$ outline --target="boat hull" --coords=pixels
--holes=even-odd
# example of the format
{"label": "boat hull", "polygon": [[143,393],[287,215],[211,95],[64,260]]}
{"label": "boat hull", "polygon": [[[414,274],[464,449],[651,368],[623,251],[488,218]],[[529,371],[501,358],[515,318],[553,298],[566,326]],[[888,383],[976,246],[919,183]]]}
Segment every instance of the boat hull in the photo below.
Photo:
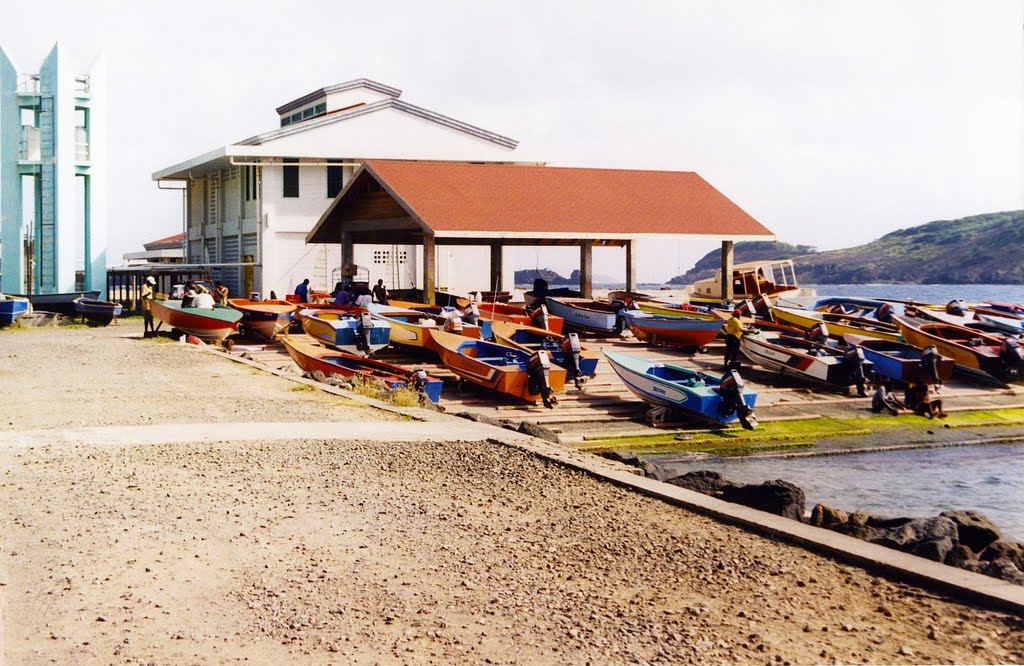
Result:
{"label": "boat hull", "polygon": [[[359,350],[359,318],[342,313],[309,309],[303,311],[302,328],[309,335],[322,343],[350,353],[360,353],[364,350]],[[371,354],[389,345],[392,328],[388,322],[377,319],[372,319],[373,326],[369,332],[369,346],[365,353]]]}
{"label": "boat hull", "polygon": [[[784,336],[766,335],[762,333],[745,334],[741,340],[741,351],[751,362],[781,374],[807,381],[845,387],[851,383],[849,369],[845,366],[840,352],[827,350],[820,345],[794,339],[790,340]],[[820,355],[812,352],[818,351]]]}
{"label": "boat hull", "polygon": [[549,296],[546,301],[549,312],[563,319],[566,329],[591,333],[603,336],[615,336],[621,333],[623,324],[619,311],[623,308],[607,303],[586,299],[554,298]]}
{"label": "boat hull", "polygon": [[698,348],[708,344],[717,337],[724,323],[718,318],[711,320],[677,316],[670,317],[655,315],[641,311],[627,311],[623,313],[625,322],[636,338],[645,342],[684,348]]}
{"label": "boat hull", "polygon": [[[571,358],[563,348],[565,337],[548,330],[514,324],[507,322],[494,322],[494,340],[500,344],[521,349],[528,352],[543,350],[547,352],[552,362],[564,368],[571,374]],[[590,377],[595,376],[599,357],[595,352],[584,348],[580,352],[580,370],[582,375]]]}
{"label": "boat hull", "polygon": [[237,330],[238,324],[242,317],[242,313],[232,308],[221,306],[214,308],[180,308],[180,301],[171,301],[153,300],[151,304],[153,316],[172,327],[206,341],[221,341]]}
{"label": "boat hull", "polygon": [[[524,308],[497,303],[480,303],[478,307],[482,317],[496,322],[501,321],[526,326],[534,326],[532,319]],[[564,322],[562,318],[548,313],[548,330],[558,334],[563,333]]]}
{"label": "boat hull", "polygon": [[[1004,373],[1004,367],[999,357],[999,351],[1001,340],[993,336],[959,326],[908,317],[894,317],[900,332],[907,343],[919,348],[934,345],[941,355],[953,359],[959,369],[969,375],[977,376],[981,375],[997,379]],[[980,340],[984,344],[974,345],[968,344],[972,340]]]}
{"label": "boat hull", "polygon": [[253,301],[246,299],[229,299],[228,304],[242,313],[242,320],[241,324],[246,330],[265,340],[271,340],[277,335],[289,327],[294,318],[296,307],[290,302],[278,300]]}
{"label": "boat hull", "polygon": [[105,301],[82,297],[74,300],[75,313],[85,319],[90,325],[99,326],[104,326],[109,325],[114,318],[121,315],[123,308],[120,303]]}
{"label": "boat hull", "polygon": [[[880,375],[909,384],[919,379],[929,383],[934,380],[921,364],[921,350],[911,345],[849,334],[844,337],[845,341],[862,349],[866,359],[872,362],[872,369]],[[952,358],[942,357],[937,368],[939,379],[944,382],[952,376],[956,364]]]}
{"label": "boat hull", "polygon": [[[433,338],[429,334],[429,330],[439,330],[443,327],[438,322],[439,317],[429,315],[422,312],[387,305],[371,304],[367,309],[374,318],[387,322],[391,326],[390,341],[405,346],[435,350]],[[479,339],[481,334],[480,327],[463,323],[462,336],[472,338]],[[425,321],[430,323],[420,323]]]}
{"label": "boat hull", "polygon": [[74,301],[79,298],[98,299],[100,293],[98,290],[88,291],[43,294],[15,295],[20,298],[25,298],[29,300],[33,309],[70,316],[76,315]]}
{"label": "boat hull", "polygon": [[27,299],[15,298],[6,298],[0,301],[0,326],[4,326],[11,325],[21,317],[27,313],[29,306],[29,302]]}
{"label": "boat hull", "polygon": [[849,334],[896,342],[900,340],[899,332],[894,325],[871,321],[859,317],[792,308],[773,306],[772,312],[776,320],[781,323],[805,331],[809,331],[818,325],[824,323],[828,330],[830,336],[840,338]]}

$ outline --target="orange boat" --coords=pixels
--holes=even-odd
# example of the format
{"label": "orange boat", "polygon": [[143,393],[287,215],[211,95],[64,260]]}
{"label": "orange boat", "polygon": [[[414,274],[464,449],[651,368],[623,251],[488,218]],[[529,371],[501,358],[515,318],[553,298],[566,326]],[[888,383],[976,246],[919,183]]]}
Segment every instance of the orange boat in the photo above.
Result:
{"label": "orange boat", "polygon": [[[557,334],[562,334],[564,322],[563,318],[547,312],[546,305],[528,312],[525,308],[499,303],[477,303],[481,316],[492,321],[501,321],[548,330]],[[547,326],[542,325],[546,316]]]}
{"label": "orange boat", "polygon": [[242,313],[242,320],[241,325],[246,331],[251,332],[264,339],[271,340],[290,325],[295,315],[297,305],[283,300],[272,300],[254,301],[247,299],[228,299],[228,305]]}

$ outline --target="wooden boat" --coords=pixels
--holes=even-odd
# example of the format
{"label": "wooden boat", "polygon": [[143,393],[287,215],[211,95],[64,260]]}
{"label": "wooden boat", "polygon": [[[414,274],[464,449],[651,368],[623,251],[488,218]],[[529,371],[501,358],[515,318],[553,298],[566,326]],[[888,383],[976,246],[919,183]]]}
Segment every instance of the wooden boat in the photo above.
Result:
{"label": "wooden boat", "polygon": [[26,298],[18,298],[3,296],[0,300],[0,326],[5,326],[10,325],[28,312],[30,301]]}
{"label": "wooden boat", "polygon": [[391,332],[391,327],[388,322],[373,318],[367,311],[355,316],[348,313],[317,308],[302,309],[302,327],[307,334],[324,344],[351,353],[360,352],[369,355],[389,345]]}
{"label": "wooden boat", "polygon": [[656,300],[654,296],[643,293],[624,290],[610,290],[606,297],[609,302],[621,301],[628,304],[634,301],[652,301]]}
{"label": "wooden boat", "polygon": [[[564,326],[564,319],[546,312],[546,306],[541,306],[529,312],[524,308],[498,303],[477,303],[481,316],[495,322],[501,321],[540,328],[545,328],[555,333],[561,334]],[[547,326],[540,325],[546,317]]]}
{"label": "wooden boat", "polygon": [[272,340],[276,335],[289,327],[294,318],[296,310],[295,304],[282,300],[272,300],[254,301],[246,299],[228,299],[228,304],[242,313],[242,321],[240,327],[266,340]]}
{"label": "wooden boat", "polygon": [[781,374],[808,381],[846,387],[854,383],[858,384],[858,392],[862,393],[866,376],[872,365],[855,352],[849,353],[796,336],[759,331],[742,335],[740,348],[744,355],[756,364]]}
{"label": "wooden boat", "polygon": [[1019,377],[1024,368],[1024,353],[1014,340],[1001,336],[989,334],[966,327],[903,315],[894,318],[904,339],[911,345],[921,348],[934,345],[942,355],[954,359],[958,370],[970,375],[986,379],[1001,379]]}
{"label": "wooden boat", "polygon": [[565,329],[592,333],[607,336],[619,335],[623,329],[623,322],[620,312],[624,309],[622,305],[618,305],[596,300],[579,298],[561,298],[547,297],[547,307],[551,313],[564,319]]}
{"label": "wooden boat", "polygon": [[[493,325],[494,339],[498,343],[532,352],[539,350],[546,350],[553,363],[567,370],[567,380],[573,381],[578,388],[588,378],[594,378],[599,358],[596,353],[579,345],[579,339],[572,334],[566,337],[549,330],[507,322],[495,321]],[[576,339],[576,348],[573,347],[572,336]]]}
{"label": "wooden boat", "polygon": [[684,316],[711,321],[723,322],[729,315],[720,310],[715,310],[705,306],[696,306],[686,303],[675,304],[659,301],[634,301],[631,305],[640,310],[653,315],[674,317],[679,316]]}
{"label": "wooden boat", "polygon": [[28,295],[16,294],[8,295],[18,298],[26,298],[31,304],[33,310],[49,312],[70,316],[76,315],[74,299],[83,298],[98,299],[100,293],[97,289],[89,291],[84,291]]}
{"label": "wooden boat", "polygon": [[355,317],[367,312],[367,309],[359,306],[351,305],[338,305],[331,303],[318,303],[304,308],[300,307],[296,309],[294,321],[301,325],[303,321],[304,317],[303,313],[306,309],[319,311],[334,312],[349,315]]}
{"label": "wooden boat", "polygon": [[[989,310],[1007,316],[1014,316],[1020,318],[1024,318],[1024,305],[1020,304],[991,301],[987,301],[979,306]],[[980,308],[976,305],[975,310]]]}
{"label": "wooden boat", "polygon": [[181,308],[181,300],[153,300],[151,305],[153,316],[174,328],[207,341],[221,341],[237,330],[238,324],[243,316],[241,312],[231,307],[219,305],[213,308]]}
{"label": "wooden boat", "polygon": [[986,323],[998,331],[1015,335],[1019,335],[1024,334],[1024,319],[1018,317],[998,315],[979,309],[975,309],[975,316],[979,322]]}
{"label": "wooden boat", "polygon": [[824,322],[830,334],[834,337],[840,338],[848,334],[861,335],[894,342],[899,341],[899,333],[895,325],[859,316],[776,306],[772,306],[771,311],[773,316],[779,323],[797,328],[804,331],[809,331]]}
{"label": "wooden boat", "polygon": [[474,325],[480,328],[479,338],[484,339],[492,339],[491,320],[480,317],[477,322],[472,322],[465,310],[452,306],[441,306],[397,300],[389,300],[389,306],[415,311],[446,319],[457,317],[462,321],[463,325]]}
{"label": "wooden boat", "polygon": [[[785,258],[785,260],[747,262],[733,265],[733,300],[753,299],[760,295],[793,297],[800,295],[801,291],[797,284],[793,262]],[[691,303],[719,303],[723,300],[721,268],[715,270],[715,277],[695,282],[693,292],[690,298]]]}
{"label": "wooden boat", "polygon": [[623,316],[627,326],[639,340],[653,344],[660,344],[685,348],[699,348],[711,342],[722,329],[723,323],[720,318],[708,319],[695,318],[684,316],[665,316],[652,314],[638,310],[624,310]]}
{"label": "wooden boat", "polygon": [[289,336],[284,336],[281,340],[289,354],[298,366],[307,372],[319,371],[325,375],[358,376],[378,382],[392,390],[402,387],[407,387],[422,391],[430,401],[437,403],[440,398],[443,384],[442,380],[427,375],[421,370],[409,370],[396,365],[335,350],[328,349],[319,345]]}
{"label": "wooden boat", "polygon": [[410,310],[389,305],[371,304],[367,309],[374,318],[387,322],[391,327],[390,338],[391,342],[408,346],[435,349],[433,339],[426,332],[430,330],[449,329],[449,330],[461,328],[461,335],[470,338],[480,339],[480,327],[459,322],[456,326],[452,319],[445,317],[415,310]]}
{"label": "wooden boat", "polygon": [[[924,351],[912,345],[847,333],[843,340],[849,345],[860,347],[863,351],[865,358],[872,363],[872,370],[880,375],[909,384],[920,379],[930,384],[935,378],[932,374],[927,361],[923,362]],[[935,369],[941,383],[951,378],[955,365],[954,359],[943,356],[935,350]]]}
{"label": "wooden boat", "polygon": [[878,300],[853,297],[830,297],[816,301],[811,308],[817,311],[866,317],[888,303]]}
{"label": "wooden boat", "polygon": [[740,418],[745,428],[751,428],[757,423],[752,417],[757,395],[743,386],[737,375],[730,374],[720,377],[670,364],[658,363],[629,354],[604,351],[605,355],[615,372],[632,393],[648,404],[670,407],[692,416],[726,425]]}
{"label": "wooden boat", "polygon": [[551,407],[555,401],[553,394],[563,390],[567,372],[561,367],[551,365],[545,352],[541,351],[533,352],[431,329],[429,333],[444,364],[461,378],[481,386],[530,402],[542,400],[545,406]]}
{"label": "wooden boat", "polygon": [[74,300],[74,305],[75,313],[85,319],[90,325],[97,326],[104,326],[109,325],[114,318],[121,315],[123,309],[122,304],[113,302],[84,297],[81,297]]}

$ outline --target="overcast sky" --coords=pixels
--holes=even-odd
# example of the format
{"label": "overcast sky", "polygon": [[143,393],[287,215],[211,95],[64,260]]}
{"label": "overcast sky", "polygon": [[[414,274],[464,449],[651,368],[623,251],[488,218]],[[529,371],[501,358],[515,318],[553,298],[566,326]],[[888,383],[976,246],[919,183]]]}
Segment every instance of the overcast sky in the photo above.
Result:
{"label": "overcast sky", "polygon": [[[1020,1],[797,1],[536,2],[530,1],[328,2],[46,2],[5,4],[0,23],[0,44],[21,70],[35,72],[56,40],[62,44],[77,71],[86,71],[99,51],[106,55],[109,79],[111,184],[109,262],[181,227],[180,196],[157,190],[151,172],[277,126],[276,106],[325,85],[365,76],[403,90],[402,99],[519,140],[521,151],[557,165],[696,171],[785,241],[829,249],[862,243],[901,227],[980,213],[1022,208],[1023,13]],[[709,246],[642,244],[640,280],[662,280],[686,270]],[[566,272],[577,266],[578,253],[546,254],[528,250],[518,254],[519,267],[547,266]],[[598,272],[617,274],[619,254],[608,252],[596,258]]]}

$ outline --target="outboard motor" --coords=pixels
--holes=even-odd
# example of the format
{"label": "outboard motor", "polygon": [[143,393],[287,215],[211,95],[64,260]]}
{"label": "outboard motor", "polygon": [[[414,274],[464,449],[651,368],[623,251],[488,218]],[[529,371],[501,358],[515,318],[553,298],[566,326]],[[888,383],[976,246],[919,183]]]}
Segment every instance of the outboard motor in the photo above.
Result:
{"label": "outboard motor", "polygon": [[463,323],[461,317],[455,316],[447,319],[442,329],[447,332],[461,335],[463,332]]}
{"label": "outboard motor", "polygon": [[941,357],[935,345],[930,345],[922,350],[920,360],[920,365],[921,369],[926,376],[931,379],[934,384],[941,384],[941,380],[939,376],[938,369],[941,361]]}
{"label": "outboard motor", "polygon": [[428,382],[429,378],[425,370],[421,368],[413,370],[413,377],[412,388],[418,392],[425,394],[425,389]]}
{"label": "outboard motor", "polygon": [[540,395],[545,407],[550,408],[557,402],[550,387],[549,379],[551,367],[551,363],[547,352],[539,350],[530,355],[527,365],[528,379],[528,388],[531,393]]}
{"label": "outboard motor", "polygon": [[768,295],[762,294],[757,297],[753,302],[753,311],[767,321],[774,322],[775,320],[772,310],[773,303]]}
{"label": "outboard motor", "polygon": [[954,299],[946,304],[945,308],[945,312],[952,315],[961,316],[966,316],[966,305],[963,299]]}
{"label": "outboard motor", "polygon": [[562,347],[562,350],[568,363],[569,373],[577,389],[581,389],[582,385],[586,380],[581,370],[580,361],[582,347],[577,333],[573,332],[568,334]]}
{"label": "outboard motor", "polygon": [[808,339],[818,344],[825,345],[829,338],[829,331],[825,323],[822,322],[813,327],[808,333]]}
{"label": "outboard motor", "polygon": [[885,323],[892,323],[893,309],[891,305],[887,303],[883,303],[877,307],[874,313],[875,320]]}
{"label": "outboard motor", "polygon": [[750,299],[745,299],[734,307],[734,311],[739,310],[741,316],[749,316],[753,317],[756,313],[754,302]]}
{"label": "outboard motor", "polygon": [[999,355],[1000,359],[1004,365],[1004,371],[1007,376],[1012,376],[1019,377],[1024,368],[1024,352],[1017,339],[1007,337],[1003,342],[1001,346]]}
{"label": "outboard motor", "polygon": [[371,331],[374,326],[371,314],[363,312],[357,321],[356,330],[356,348],[364,353],[369,354],[371,349],[370,342]]}
{"label": "outboard motor", "polygon": [[475,302],[471,302],[465,309],[462,316],[465,322],[474,325],[479,325],[480,313],[479,308]]}
{"label": "outboard motor", "polygon": [[530,313],[530,322],[533,327],[550,330],[549,325],[548,312],[546,306],[542,304],[531,312]]}
{"label": "outboard motor", "polygon": [[859,396],[863,397],[867,396],[865,387],[866,377],[864,369],[867,362],[864,356],[863,349],[857,346],[850,346],[844,353],[844,358],[843,362],[846,367],[849,374],[849,378],[856,384]]}
{"label": "outboard motor", "polygon": [[739,373],[735,370],[731,370],[722,378],[719,391],[722,400],[720,409],[723,416],[727,417],[735,412],[741,424],[744,429],[753,430],[758,424],[753,409],[748,406],[743,399],[742,392],[745,384]]}

